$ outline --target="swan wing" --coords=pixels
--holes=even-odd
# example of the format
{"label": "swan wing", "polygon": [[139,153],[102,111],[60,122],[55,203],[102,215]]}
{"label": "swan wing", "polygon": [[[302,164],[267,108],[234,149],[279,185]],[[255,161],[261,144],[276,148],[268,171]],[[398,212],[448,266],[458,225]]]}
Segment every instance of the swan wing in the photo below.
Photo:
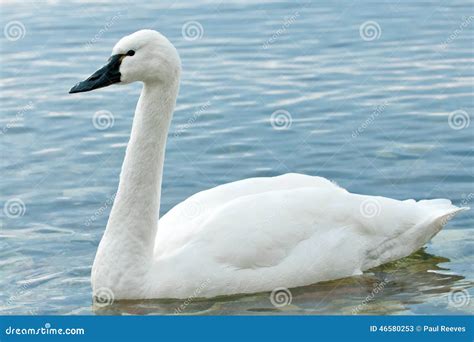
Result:
{"label": "swan wing", "polygon": [[232,201],[243,197],[271,191],[288,190],[305,187],[318,188],[325,188],[338,189],[337,185],[324,178],[293,173],[291,173],[273,177],[260,177],[241,180],[221,185],[195,194],[184,201],[178,204],[165,214],[160,220],[156,243],[155,254],[163,254],[176,248],[184,244],[191,237],[193,233],[199,226],[219,209]]}

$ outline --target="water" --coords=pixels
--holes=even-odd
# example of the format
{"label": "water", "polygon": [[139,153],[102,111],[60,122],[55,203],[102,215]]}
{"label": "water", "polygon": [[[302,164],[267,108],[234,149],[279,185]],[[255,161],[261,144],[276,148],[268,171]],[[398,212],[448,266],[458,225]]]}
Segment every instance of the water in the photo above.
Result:
{"label": "water", "polygon": [[[0,245],[0,314],[68,314],[173,313],[182,302],[170,301],[123,302],[104,308],[91,305],[90,271],[95,252],[106,223],[128,137],[140,85],[117,86],[82,95],[68,95],[68,89],[104,63],[117,39],[140,28],[155,28],[169,37],[181,54],[184,70],[178,105],[170,132],[164,175],[162,213],[195,192],[227,182],[254,176],[271,176],[291,171],[327,177],[353,192],[400,198],[451,198],[456,204],[471,205],[474,197],[472,145],[474,124],[467,125],[473,114],[473,29],[472,6],[466,1],[434,2],[325,2],[316,4],[253,1],[232,3],[212,1],[203,4],[192,1],[149,3],[105,1],[83,3],[50,1],[45,3],[9,2],[2,4],[1,24],[5,31],[1,39],[1,135],[0,203],[3,209]],[[268,293],[203,300],[191,299],[182,314],[456,314],[472,312],[473,272],[474,217],[471,211],[458,216],[423,250],[395,264],[384,266],[360,276],[291,290],[292,304],[279,308],[271,304]],[[366,21],[376,21],[375,35],[359,30]],[[189,21],[198,21],[196,36],[182,28]],[[12,22],[21,30],[17,36],[5,29]],[[110,120],[92,122],[94,115],[103,115]],[[270,120],[276,110],[281,120]]]}

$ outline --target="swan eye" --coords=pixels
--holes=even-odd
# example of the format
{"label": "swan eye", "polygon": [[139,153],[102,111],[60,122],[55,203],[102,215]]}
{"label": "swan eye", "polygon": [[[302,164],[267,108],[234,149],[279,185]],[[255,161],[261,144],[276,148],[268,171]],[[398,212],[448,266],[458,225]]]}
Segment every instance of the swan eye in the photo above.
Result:
{"label": "swan eye", "polygon": [[129,56],[134,56],[135,52],[134,50],[129,50],[126,55]]}

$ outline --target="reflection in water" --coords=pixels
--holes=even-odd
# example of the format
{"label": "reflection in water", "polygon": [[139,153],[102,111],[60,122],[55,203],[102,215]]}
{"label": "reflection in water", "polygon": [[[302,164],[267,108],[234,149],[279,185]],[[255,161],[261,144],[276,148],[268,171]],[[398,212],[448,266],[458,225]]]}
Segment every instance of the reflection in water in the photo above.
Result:
{"label": "reflection in water", "polygon": [[[449,305],[447,298],[455,283],[457,288],[464,277],[452,274],[446,274],[448,270],[438,265],[451,261],[446,258],[433,255],[421,250],[416,253],[398,261],[375,268],[361,276],[347,278],[315,284],[290,290],[291,302],[281,307],[277,307],[279,302],[274,306],[270,299],[271,293],[263,293],[248,295],[225,296],[211,299],[161,300],[120,301],[104,307],[93,305],[93,311],[99,315],[110,315],[131,314],[135,315],[158,314],[171,315],[175,314],[208,315],[218,314],[235,315],[281,314],[285,315],[300,314],[395,314],[411,313],[411,305],[429,302],[434,298],[445,300],[439,303],[440,311]],[[466,288],[470,287],[473,283],[465,281]],[[422,313],[429,314],[434,312],[428,311]]]}

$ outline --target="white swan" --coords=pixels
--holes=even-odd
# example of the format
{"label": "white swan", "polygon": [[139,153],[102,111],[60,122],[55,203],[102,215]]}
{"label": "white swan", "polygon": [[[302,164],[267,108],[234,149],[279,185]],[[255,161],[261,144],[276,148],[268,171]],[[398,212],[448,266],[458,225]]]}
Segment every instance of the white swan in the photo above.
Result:
{"label": "white swan", "polygon": [[94,293],[105,289],[112,292],[114,299],[210,297],[221,295],[270,291],[278,287],[291,288],[358,274],[373,267],[411,254],[431,239],[454,214],[466,208],[458,208],[445,199],[416,201],[412,200],[400,201],[387,198],[352,194],[323,178],[296,174],[287,174],[276,177],[247,179],[223,185],[195,194],[172,209],[158,221],[163,167],[166,139],[178,92],[181,66],[179,56],[173,45],[160,33],[150,30],[142,30],[123,38],[115,45],[109,63],[86,80],[73,87],[71,93],[87,91],[116,83],[143,82],[144,86],[136,108],[131,135],[121,173],[118,190],[105,232],[98,248],[92,271],[92,285]]}

